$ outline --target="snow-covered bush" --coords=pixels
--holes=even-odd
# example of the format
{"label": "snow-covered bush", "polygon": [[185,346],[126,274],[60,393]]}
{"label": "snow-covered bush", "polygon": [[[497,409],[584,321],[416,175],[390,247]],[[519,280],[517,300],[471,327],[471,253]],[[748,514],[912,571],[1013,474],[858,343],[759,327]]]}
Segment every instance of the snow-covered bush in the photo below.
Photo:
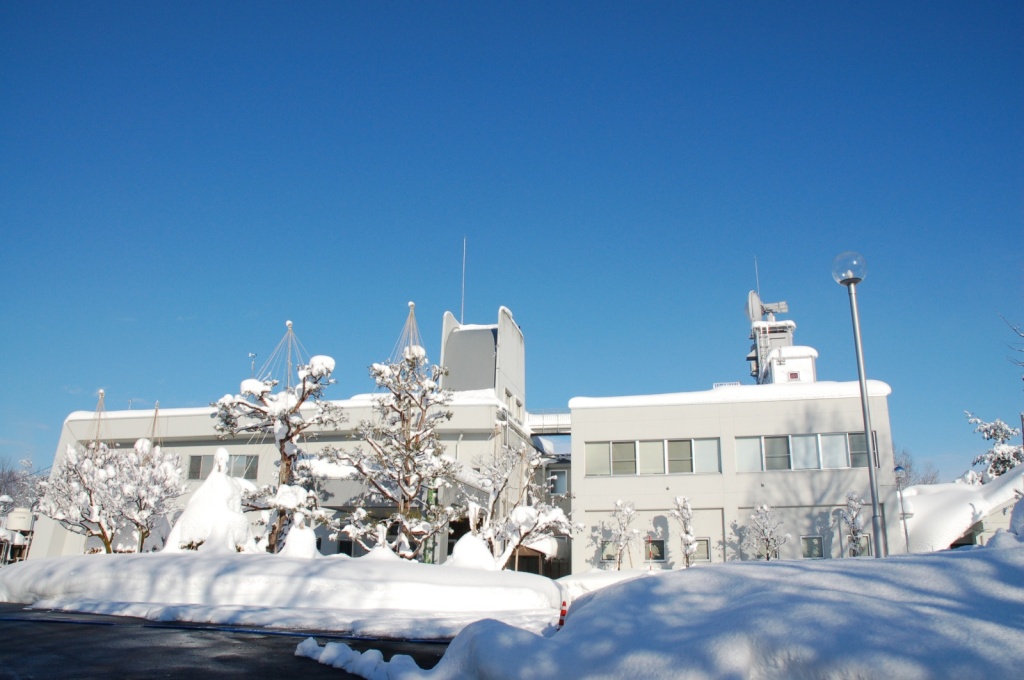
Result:
{"label": "snow-covered bush", "polygon": [[637,516],[634,503],[616,499],[609,521],[602,524],[601,535],[604,543],[614,550],[615,556],[615,570],[621,570],[624,555],[628,556],[632,545],[638,541],[641,535],[640,529],[630,527],[637,518]]}
{"label": "snow-covered bush", "polygon": [[991,422],[984,421],[971,413],[965,411],[969,423],[976,426],[974,431],[980,434],[984,440],[994,442],[991,449],[973,459],[972,465],[984,467],[983,482],[988,482],[995,478],[1024,463],[1024,446],[1008,444],[1009,440],[1020,435],[1021,431],[1008,425],[999,419]]}
{"label": "snow-covered bush", "polygon": [[674,499],[674,507],[668,513],[679,523],[681,531],[680,539],[684,560],[684,569],[691,566],[698,547],[697,540],[692,529],[693,512],[688,498],[679,496]]}
{"label": "snow-covered bush", "polygon": [[283,538],[295,512],[300,511],[317,522],[328,523],[327,513],[320,507],[315,488],[318,478],[303,462],[321,454],[302,450],[300,443],[303,438],[315,436],[311,428],[335,426],[344,421],[344,415],[339,408],[322,398],[324,389],[335,382],[330,377],[335,365],[333,358],[321,354],[310,358],[308,363],[297,367],[298,384],[275,391],[280,382],[273,379],[259,380],[250,378],[242,381],[238,395],[226,395],[212,404],[217,410],[213,415],[217,420],[215,427],[222,437],[245,433],[272,436],[279,454],[278,484],[267,485],[247,494],[243,500],[247,510],[267,510],[268,524],[266,545],[269,552],[276,553],[283,544]]}
{"label": "snow-covered bush", "polygon": [[864,529],[865,525],[861,512],[865,502],[853,490],[847,493],[845,508],[840,510],[837,520],[841,531],[849,540],[849,553],[851,557],[858,557],[866,554],[863,538],[865,534]]}
{"label": "snow-covered bush", "polygon": [[242,511],[242,499],[245,488],[241,481],[229,476],[229,452],[223,448],[218,448],[214,455],[214,466],[207,478],[192,495],[182,513],[171,529],[164,548],[164,552],[178,552],[182,550],[198,550],[227,553],[242,552],[258,552],[251,533],[249,521]]}
{"label": "snow-covered bush", "polygon": [[538,473],[544,469],[543,454],[535,448],[525,445],[518,448],[503,445],[495,457],[478,457],[474,462],[473,483],[486,493],[486,498],[479,502],[467,493],[463,502],[466,507],[471,533],[484,541],[493,556],[497,569],[504,568],[520,546],[543,548],[555,535],[570,536],[577,528],[561,508],[550,502],[547,485],[538,480]]}
{"label": "snow-covered bush", "polygon": [[779,548],[790,539],[790,535],[781,531],[783,524],[775,515],[774,509],[766,504],[760,504],[755,507],[746,528],[741,549],[747,554],[759,560],[779,559]]}
{"label": "snow-covered bush", "polygon": [[[383,393],[374,399],[375,419],[360,422],[358,432],[363,444],[351,450],[328,449],[325,453],[328,460],[353,467],[357,478],[364,482],[365,488],[347,522],[340,530],[366,549],[385,544],[400,556],[409,559],[431,559],[429,548],[437,537],[447,531],[448,523],[462,514],[458,504],[445,502],[441,495],[452,487],[458,471],[455,461],[442,455],[444,450],[436,430],[438,423],[452,419],[452,413],[447,408],[452,394],[440,388],[439,381],[445,370],[429,363],[424,349],[418,345],[408,345],[397,363],[374,363],[369,373]],[[364,508],[383,505],[394,508],[387,517],[374,517]]]}

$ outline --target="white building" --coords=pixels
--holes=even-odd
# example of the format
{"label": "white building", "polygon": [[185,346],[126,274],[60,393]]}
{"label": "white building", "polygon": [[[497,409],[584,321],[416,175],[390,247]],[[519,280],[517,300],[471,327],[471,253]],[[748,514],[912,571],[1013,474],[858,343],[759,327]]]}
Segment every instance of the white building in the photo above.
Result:
{"label": "white building", "polygon": [[[795,322],[774,319],[778,307],[767,306],[752,318],[751,372],[759,385],[726,384],[707,391],[661,395],[571,399],[570,414],[527,414],[524,337],[508,309],[501,307],[496,325],[462,325],[449,312],[444,315],[440,362],[450,370],[442,385],[454,391],[453,418],[438,429],[447,454],[471,468],[480,457],[495,455],[503,445],[532,444],[534,434],[571,433],[571,459],[561,458],[539,474],[554,477],[554,491],[572,493],[573,520],[587,526],[572,542],[572,572],[609,565],[604,525],[616,500],[633,501],[640,515],[635,525],[646,538],[628,554],[626,566],[680,567],[679,529],[667,513],[678,495],[690,498],[701,560],[718,561],[740,557],[739,537],[754,505],[764,503],[773,506],[792,538],[780,551],[781,558],[839,557],[849,553],[849,541],[835,522],[850,490],[869,500],[867,459],[858,382],[818,382],[813,348],[792,345]],[[98,424],[95,412],[73,412],[65,422],[56,456],[59,461],[68,445],[100,438],[114,446],[131,447],[140,436],[149,438],[179,453],[192,490],[206,477],[218,446],[229,449],[234,474],[259,484],[276,484],[278,453],[273,441],[242,437],[217,439],[211,408],[108,412]],[[900,539],[887,398],[891,390],[882,382],[868,381],[885,543]],[[372,394],[335,402],[349,417],[339,429],[320,432],[308,450],[328,443],[343,448],[356,445],[352,431],[361,420],[372,418]],[[46,518],[39,519],[30,556],[77,554],[86,549],[85,540]],[[325,485],[322,505],[343,510],[362,489],[358,482],[335,478]],[[320,551],[326,554],[354,549],[348,541],[330,542],[320,529]],[[564,567],[543,570],[556,575],[568,568],[568,550],[563,550]],[[869,502],[863,511],[869,532],[871,524]],[[457,525],[453,538],[466,528]]]}
{"label": "white building", "polygon": [[[871,499],[859,382],[818,382],[813,348],[792,345],[795,322],[775,320],[773,308],[757,301],[752,323],[751,375],[758,379],[758,385],[722,384],[708,391],[605,398],[574,398],[569,402],[572,424],[572,487],[575,497],[574,520],[586,526],[586,534],[573,542],[572,571],[615,565],[609,524],[616,501],[633,502],[639,516],[631,527],[641,530],[641,538],[624,559],[625,567],[678,568],[683,564],[680,527],[669,513],[677,496],[687,497],[693,510],[693,531],[698,540],[697,561],[715,561],[755,557],[743,554],[740,543],[754,506],[770,504],[790,537],[778,553],[781,558],[828,558],[849,554],[849,541],[836,520],[849,492]],[[868,381],[884,541],[901,540],[887,399],[891,389],[882,382]],[[862,516],[871,532],[871,504],[867,499]],[[863,547],[870,549],[871,537],[860,538]]]}

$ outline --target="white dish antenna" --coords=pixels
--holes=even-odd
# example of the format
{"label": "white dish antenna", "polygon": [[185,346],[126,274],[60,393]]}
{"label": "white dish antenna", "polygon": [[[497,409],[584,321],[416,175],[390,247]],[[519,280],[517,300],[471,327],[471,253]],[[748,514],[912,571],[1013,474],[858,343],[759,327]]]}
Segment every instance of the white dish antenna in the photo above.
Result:
{"label": "white dish antenna", "polygon": [[763,303],[760,298],[757,292],[752,290],[748,294],[748,298],[746,310],[748,318],[752,322],[761,321],[765,315],[773,316],[777,313],[784,313],[788,312],[788,303],[783,301],[772,303]]}

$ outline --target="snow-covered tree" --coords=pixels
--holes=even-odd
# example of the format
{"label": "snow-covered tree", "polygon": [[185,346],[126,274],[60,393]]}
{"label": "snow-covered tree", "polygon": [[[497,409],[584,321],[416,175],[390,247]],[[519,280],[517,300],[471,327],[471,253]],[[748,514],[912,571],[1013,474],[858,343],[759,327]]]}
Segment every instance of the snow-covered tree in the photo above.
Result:
{"label": "snow-covered tree", "polygon": [[604,539],[615,550],[615,570],[621,569],[623,555],[627,554],[633,544],[637,542],[641,535],[640,529],[630,527],[637,518],[637,516],[634,503],[620,500],[616,500],[609,521],[602,524]]}
{"label": "snow-covered tree", "polygon": [[972,465],[979,466],[984,466],[983,481],[988,482],[1005,473],[1024,462],[1024,448],[1020,445],[1010,445],[1008,440],[1020,435],[1021,431],[1008,425],[999,419],[991,422],[984,421],[973,414],[965,411],[969,423],[976,426],[974,431],[980,434],[984,440],[994,442],[991,448],[986,452],[978,456],[972,461]]}
{"label": "snow-covered tree", "polygon": [[124,517],[132,528],[138,552],[142,552],[145,542],[155,529],[174,508],[172,502],[186,491],[179,455],[155,445],[147,438],[138,439],[131,451],[122,451],[122,473],[120,483],[123,499]]}
{"label": "snow-covered tree", "polygon": [[543,470],[543,454],[531,446],[511,447],[506,445],[493,457],[482,457],[475,460],[474,484],[482,488],[488,497],[481,502],[467,495],[465,502],[471,533],[480,537],[491,551],[498,569],[502,569],[520,546],[538,545],[546,539],[557,535],[570,536],[576,528],[561,508],[550,502],[547,484],[538,481],[538,473]]}
{"label": "snow-covered tree", "polygon": [[322,398],[324,389],[335,382],[330,377],[336,365],[332,357],[321,355],[310,357],[309,363],[297,366],[298,383],[275,391],[280,381],[269,378],[262,380],[253,378],[242,380],[238,395],[226,395],[211,405],[217,408],[215,429],[224,437],[242,433],[259,434],[272,437],[279,454],[278,483],[265,486],[244,498],[247,509],[269,510],[266,543],[269,552],[276,553],[283,544],[283,538],[295,511],[299,510],[318,521],[328,521],[313,489],[315,475],[301,465],[302,461],[318,454],[305,452],[300,445],[303,439],[314,435],[311,429],[337,425],[345,420],[340,408]]}
{"label": "snow-covered tree", "polygon": [[63,458],[55,465],[50,477],[43,485],[44,495],[40,500],[38,508],[41,513],[57,521],[67,530],[91,538],[99,538],[107,554],[114,552],[116,536],[126,527],[125,498],[120,492],[119,473],[122,452],[109,447],[104,442],[92,442],[87,445],[69,445]]}
{"label": "snow-covered tree", "polygon": [[5,459],[0,462],[0,497],[7,497],[11,500],[7,503],[12,508],[34,508],[40,495],[40,485],[44,478],[33,471],[33,465],[31,457],[27,457],[16,465],[12,465]]}
{"label": "snow-covered tree", "polygon": [[692,564],[698,547],[696,538],[692,529],[693,512],[688,497],[678,496],[674,499],[674,507],[669,511],[669,515],[678,521],[681,531],[680,540],[684,558],[684,568],[689,568]]}
{"label": "snow-covered tree", "polygon": [[855,491],[849,491],[846,498],[846,506],[839,511],[837,522],[841,531],[849,539],[849,552],[851,557],[858,557],[865,554],[865,544],[862,539],[865,535],[865,523],[861,513],[864,502]]}
{"label": "snow-covered tree", "polygon": [[[366,549],[385,544],[402,557],[409,559],[431,558],[426,549],[461,512],[459,506],[443,502],[439,495],[452,487],[458,472],[456,461],[446,457],[436,429],[439,423],[450,420],[452,413],[447,408],[452,395],[438,384],[445,369],[428,363],[425,350],[420,345],[407,345],[400,360],[393,363],[375,363],[370,368],[370,375],[383,393],[373,398],[376,418],[359,423],[358,434],[363,444],[351,450],[328,450],[329,460],[354,468],[356,477],[365,483],[365,489],[342,531]],[[373,517],[365,507],[387,505],[392,509],[388,517]]]}
{"label": "snow-covered tree", "polygon": [[779,548],[789,540],[790,535],[781,531],[783,524],[776,516],[773,508],[765,503],[755,506],[754,511],[750,516],[743,539],[742,550],[756,559],[770,560],[779,558]]}
{"label": "snow-covered tree", "polygon": [[[182,471],[176,455],[152,446],[149,440],[141,439],[131,451],[113,448],[100,441],[68,446],[65,456],[56,464],[49,479],[40,484],[44,494],[38,504],[39,512],[57,521],[69,531],[100,540],[106,553],[139,551],[155,525],[172,510],[171,501],[183,493]],[[122,543],[130,535],[131,543]]]}

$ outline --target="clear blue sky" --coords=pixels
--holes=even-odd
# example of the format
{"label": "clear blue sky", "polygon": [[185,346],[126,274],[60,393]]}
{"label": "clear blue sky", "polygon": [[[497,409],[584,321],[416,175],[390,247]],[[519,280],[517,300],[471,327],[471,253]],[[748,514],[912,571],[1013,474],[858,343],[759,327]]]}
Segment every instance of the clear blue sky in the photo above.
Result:
{"label": "clear blue sky", "polygon": [[290,318],[305,348],[338,359],[336,399],[371,390],[365,367],[390,355],[413,299],[429,354],[438,359],[441,314],[460,309],[463,237],[467,239],[465,322],[494,323],[499,305],[509,306],[526,334],[528,409],[563,408],[570,397],[696,390],[747,377],[748,323],[743,310],[758,259],[762,297],[789,302],[798,342],[818,348],[821,380],[857,379],[846,292],[829,277],[832,257],[847,248],[864,252],[870,271],[860,291],[867,372],[893,386],[890,407],[896,441],[953,477],[985,448],[961,415],[964,409],[1016,423],[1024,404],[1020,371],[1007,360],[1014,337],[998,315],[1024,323],[1024,4],[1012,2],[842,3],[153,3],[0,3],[0,278],[5,322],[0,457],[50,463],[67,413],[95,408],[97,389],[106,389],[108,409],[205,406],[249,377],[249,351],[268,357]]}

